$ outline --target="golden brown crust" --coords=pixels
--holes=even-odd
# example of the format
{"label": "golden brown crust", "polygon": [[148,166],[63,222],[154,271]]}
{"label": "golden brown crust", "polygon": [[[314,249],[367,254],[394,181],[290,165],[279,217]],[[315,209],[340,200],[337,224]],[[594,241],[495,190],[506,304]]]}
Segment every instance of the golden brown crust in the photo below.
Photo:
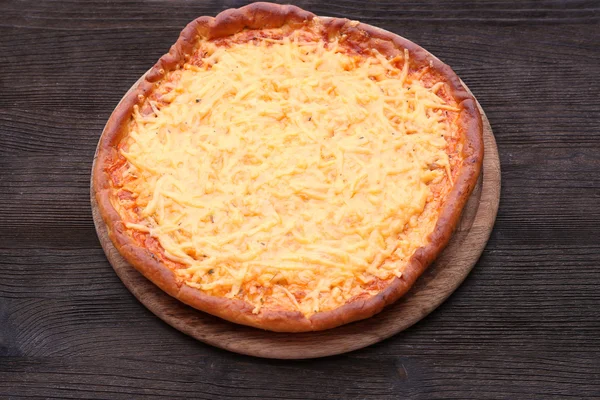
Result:
{"label": "golden brown crust", "polygon": [[231,35],[245,29],[277,28],[286,25],[297,28],[310,23],[316,16],[295,6],[266,3],[254,3],[239,9],[228,9],[215,17],[201,17],[188,24],[168,53],[162,57],[134,89],[122,101],[112,114],[100,139],[92,180],[100,212],[107,226],[110,238],[123,257],[147,278],[170,295],[191,306],[230,321],[273,331],[296,332],[327,329],[372,316],[404,295],[423,272],[447,245],[479,175],[483,158],[482,122],[475,100],[466,90],[452,69],[417,45],[392,33],[364,24],[344,19],[320,17],[319,21],[329,37],[338,36],[359,51],[373,47],[384,55],[393,56],[408,48],[413,66],[427,66],[449,85],[452,96],[459,105],[463,161],[452,189],[442,207],[434,230],[429,237],[429,243],[415,252],[409,261],[400,278],[394,278],[388,286],[375,296],[362,296],[336,309],[317,313],[308,318],[298,311],[261,310],[258,314],[253,314],[251,305],[243,301],[212,296],[183,284],[170,269],[157,260],[148,249],[138,246],[126,233],[122,220],[110,201],[110,177],[107,169],[117,157],[116,147],[124,135],[134,106],[142,104],[166,73],[182,65],[189,57],[198,38],[216,38]]}

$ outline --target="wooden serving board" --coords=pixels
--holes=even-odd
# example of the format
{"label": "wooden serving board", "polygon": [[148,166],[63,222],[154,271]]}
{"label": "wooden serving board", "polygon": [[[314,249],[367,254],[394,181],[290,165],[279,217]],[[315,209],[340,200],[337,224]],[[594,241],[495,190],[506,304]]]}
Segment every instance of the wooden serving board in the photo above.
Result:
{"label": "wooden serving board", "polygon": [[325,331],[304,333],[276,333],[231,323],[188,306],[165,293],[142,275],[123,259],[110,240],[104,223],[99,213],[93,189],[91,193],[92,210],[95,227],[102,246],[110,263],[119,277],[136,298],[154,314],[173,327],[205,343],[234,352],[261,357],[284,359],[306,359],[340,354],[365,347],[390,337],[411,326],[426,316],[446,300],[463,281],[471,271],[484,249],[493,227],[499,205],[500,189],[500,164],[496,144],[489,121],[480,106],[484,124],[484,151],[483,172],[463,212],[461,221],[448,246],[440,256],[417,281],[410,291],[398,301],[379,314],[367,319]]}

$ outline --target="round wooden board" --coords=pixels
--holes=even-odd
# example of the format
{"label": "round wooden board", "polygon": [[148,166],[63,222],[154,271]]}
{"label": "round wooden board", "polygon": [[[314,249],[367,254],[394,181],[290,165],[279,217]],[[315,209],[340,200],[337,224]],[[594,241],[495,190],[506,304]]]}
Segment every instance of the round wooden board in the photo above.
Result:
{"label": "round wooden board", "polygon": [[119,277],[136,298],[158,317],[180,331],[210,345],[238,353],[268,358],[287,359],[305,359],[336,355],[365,347],[390,337],[408,328],[426,316],[445,301],[463,281],[471,271],[484,249],[493,227],[499,205],[500,189],[500,165],[497,147],[490,124],[480,106],[484,125],[484,157],[482,174],[463,212],[461,221],[448,246],[440,256],[417,281],[410,291],[398,301],[371,318],[325,331],[304,333],[276,333],[231,323],[188,306],[165,293],[137,271],[121,257],[109,238],[106,227],[99,213],[93,187],[91,191],[91,200],[94,223],[102,246],[110,263]]}

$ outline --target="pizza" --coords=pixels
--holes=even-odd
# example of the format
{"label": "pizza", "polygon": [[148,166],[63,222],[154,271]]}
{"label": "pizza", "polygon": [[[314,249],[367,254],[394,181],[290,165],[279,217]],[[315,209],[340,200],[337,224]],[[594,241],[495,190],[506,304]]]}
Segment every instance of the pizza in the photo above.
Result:
{"label": "pizza", "polygon": [[294,6],[258,3],[225,11],[214,17],[201,17],[187,25],[170,51],[152,67],[113,112],[100,139],[91,186],[114,246],[131,265],[168,294],[197,309],[239,324],[275,331],[292,332],[323,330],[372,316],[401,297],[447,244],[480,173],[483,155],[481,117],[475,101],[449,67],[412,42],[384,30],[346,19],[320,17]]}

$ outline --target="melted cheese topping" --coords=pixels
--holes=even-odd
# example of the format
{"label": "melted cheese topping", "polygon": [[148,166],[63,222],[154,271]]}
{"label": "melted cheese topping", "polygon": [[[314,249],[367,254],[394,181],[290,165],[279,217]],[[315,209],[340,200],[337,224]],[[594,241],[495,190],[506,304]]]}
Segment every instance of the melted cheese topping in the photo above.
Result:
{"label": "melted cheese topping", "polygon": [[121,145],[121,153],[127,161],[122,188],[129,195],[113,199],[117,209],[136,207],[125,226],[133,232],[139,231],[157,240],[180,278],[188,285],[214,295],[243,299],[254,305],[257,314],[261,307],[298,310],[308,316],[316,312],[336,308],[359,294],[377,294],[382,284],[399,275],[416,249],[424,245],[437,220],[437,207],[426,207],[440,198],[431,187],[451,182],[446,138],[452,135],[447,115],[458,110],[436,95],[442,83],[427,87],[409,76],[408,52],[392,61],[376,52],[369,56],[352,55],[336,42],[303,41],[294,35],[280,40],[265,39],[219,47],[204,41],[198,50],[203,56],[199,66],[187,64],[164,80],[147,114],[136,110],[129,134]]}

